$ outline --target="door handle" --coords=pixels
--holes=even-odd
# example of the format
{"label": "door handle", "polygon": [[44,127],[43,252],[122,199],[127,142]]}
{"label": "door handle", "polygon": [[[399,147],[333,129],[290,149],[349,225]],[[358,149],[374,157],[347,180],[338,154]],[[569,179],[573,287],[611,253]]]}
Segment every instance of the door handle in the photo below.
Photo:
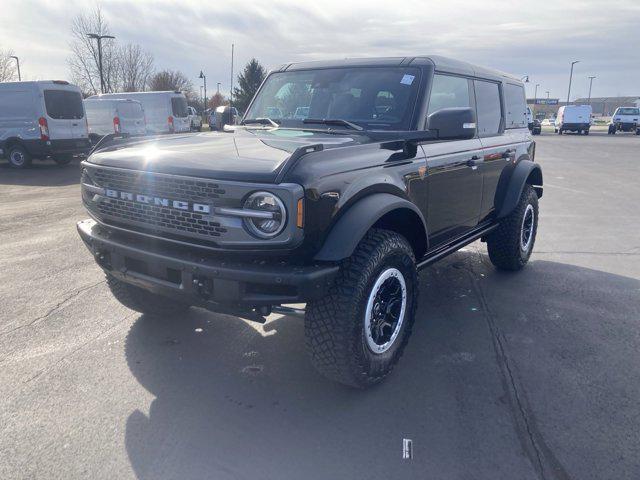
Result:
{"label": "door handle", "polygon": [[481,159],[479,156],[475,155],[468,160],[467,159],[466,165],[470,167],[476,167],[481,163]]}

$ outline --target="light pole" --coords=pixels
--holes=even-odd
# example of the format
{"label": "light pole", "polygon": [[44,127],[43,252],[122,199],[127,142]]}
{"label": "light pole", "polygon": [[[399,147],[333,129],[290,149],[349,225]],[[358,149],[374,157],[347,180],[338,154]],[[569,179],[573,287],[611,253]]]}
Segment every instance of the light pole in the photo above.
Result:
{"label": "light pole", "polygon": [[519,79],[525,83],[529,83],[529,76],[527,75],[525,75]]}
{"label": "light pole", "polygon": [[231,55],[231,76],[230,87],[229,104],[230,108],[232,106],[233,94],[233,73],[234,53],[234,44],[232,44]]}
{"label": "light pole", "polygon": [[19,58],[16,56],[11,55],[10,58],[11,58],[15,59],[17,63],[18,79],[20,82],[21,80],[21,76],[20,67]]}
{"label": "light pole", "polygon": [[221,82],[217,82],[217,92],[219,95],[220,91],[220,88]]}
{"label": "light pole", "polygon": [[544,92],[546,93],[547,99],[549,99],[550,92],[548,91]]}
{"label": "light pole", "polygon": [[540,84],[535,84],[534,93],[534,102],[532,112],[533,110],[533,116],[535,117],[536,112],[537,98],[537,90]]}
{"label": "light pole", "polygon": [[206,82],[206,74],[205,76],[202,70],[200,72],[199,78],[204,80],[204,110],[202,111],[206,110],[207,106],[207,101]]}
{"label": "light pole", "polygon": [[101,93],[105,93],[104,86],[103,72],[102,59],[102,50],[101,43],[102,39],[115,39],[115,37],[110,35],[100,35],[93,33],[89,33],[86,35],[90,38],[97,40],[98,50],[98,55],[99,69],[100,79]]}
{"label": "light pole", "polygon": [[578,61],[572,61],[571,64],[570,76],[569,83],[568,91],[567,96],[567,105],[569,104],[570,100],[570,95],[572,79],[573,69],[575,64],[580,62]]}
{"label": "light pole", "polygon": [[589,76],[590,82],[588,98],[588,104],[591,105],[590,99],[591,99],[592,84],[593,80],[594,79],[598,77],[594,76]]}

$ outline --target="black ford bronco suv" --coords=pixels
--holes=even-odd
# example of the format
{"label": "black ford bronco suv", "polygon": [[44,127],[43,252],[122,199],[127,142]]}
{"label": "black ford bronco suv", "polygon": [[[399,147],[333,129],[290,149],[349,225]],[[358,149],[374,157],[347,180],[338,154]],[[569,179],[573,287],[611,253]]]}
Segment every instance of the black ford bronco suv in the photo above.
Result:
{"label": "black ford bronco suv", "polygon": [[359,388],[381,381],[398,361],[410,335],[417,306],[418,270],[478,239],[486,240],[490,259],[501,270],[519,270],[528,262],[535,241],[543,173],[534,161],[535,145],[528,130],[524,89],[518,78],[435,55],[287,64],[267,76],[239,125],[224,127],[225,131],[103,141],[82,165],[82,199],[92,218],[78,223],[78,231],[106,275],[110,289],[121,303],[142,313],[179,315],[192,305],[261,322],[273,311],[285,312],[288,304],[305,303],[305,336],[312,363],[327,377]]}

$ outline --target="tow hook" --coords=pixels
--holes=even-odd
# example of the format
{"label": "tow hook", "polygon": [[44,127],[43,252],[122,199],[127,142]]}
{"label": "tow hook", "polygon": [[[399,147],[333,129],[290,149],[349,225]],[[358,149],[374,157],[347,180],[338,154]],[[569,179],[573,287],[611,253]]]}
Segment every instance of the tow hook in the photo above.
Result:
{"label": "tow hook", "polygon": [[211,280],[205,277],[194,277],[192,282],[195,290],[196,290],[197,294],[205,298],[209,298],[213,293],[213,284]]}

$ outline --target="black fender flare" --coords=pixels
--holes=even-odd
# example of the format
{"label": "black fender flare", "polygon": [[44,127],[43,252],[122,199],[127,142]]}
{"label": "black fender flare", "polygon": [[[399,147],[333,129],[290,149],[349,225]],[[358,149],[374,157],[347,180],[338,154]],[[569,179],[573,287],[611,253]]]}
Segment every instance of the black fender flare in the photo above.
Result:
{"label": "black fender flare", "polygon": [[426,223],[421,211],[416,205],[405,199],[389,193],[374,193],[357,201],[348,208],[332,227],[321,248],[314,258],[318,261],[338,261],[350,256],[353,252],[368,230],[372,227],[385,215],[396,210],[409,210],[419,216],[425,243],[428,239]]}
{"label": "black fender flare", "polygon": [[499,208],[498,218],[503,218],[513,211],[519,200],[525,185],[530,177],[533,179],[533,185],[536,190],[538,197],[542,197],[542,170],[540,165],[529,160],[520,160],[516,166],[511,175]]}

